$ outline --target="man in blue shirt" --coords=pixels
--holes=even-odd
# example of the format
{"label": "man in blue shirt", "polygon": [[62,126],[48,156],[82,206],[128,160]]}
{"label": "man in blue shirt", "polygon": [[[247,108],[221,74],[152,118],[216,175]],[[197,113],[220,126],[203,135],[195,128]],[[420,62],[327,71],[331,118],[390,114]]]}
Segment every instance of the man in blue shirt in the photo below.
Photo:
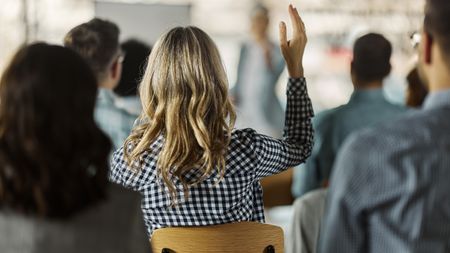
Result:
{"label": "man in blue shirt", "polygon": [[405,111],[404,107],[392,104],[386,100],[383,94],[383,80],[389,74],[391,69],[390,60],[392,49],[391,43],[384,37],[380,34],[370,33],[361,37],[355,42],[353,50],[353,60],[351,64],[351,76],[353,85],[355,90],[347,104],[336,108],[319,113],[314,119],[313,123],[315,132],[315,143],[311,157],[307,160],[306,164],[295,169],[292,191],[295,197],[299,197],[310,191],[327,184],[336,155],[344,141],[350,133],[368,126],[372,126],[380,122],[386,122],[391,121],[396,118]]}
{"label": "man in blue shirt", "polygon": [[329,192],[325,217],[318,247],[320,253],[333,252],[450,252],[450,101],[450,23],[448,19],[450,15],[450,0],[427,0],[424,24],[419,52],[420,72],[430,92],[421,110],[395,121],[389,122],[376,128],[363,131],[349,137],[336,159]]}
{"label": "man in blue shirt", "polygon": [[[119,43],[119,37],[120,31],[117,25],[109,21],[97,18],[95,18],[87,22],[79,25],[70,30],[64,38],[64,43],[65,47],[71,48],[80,54],[90,66],[97,78],[99,89],[95,111],[95,119],[100,128],[107,134],[112,141],[115,149],[121,146],[130,133],[134,122],[140,112],[140,106],[139,101],[124,99],[114,94],[113,89],[117,88],[118,84],[121,79],[123,65],[124,55]],[[148,55],[147,51],[143,56],[144,58]]]}

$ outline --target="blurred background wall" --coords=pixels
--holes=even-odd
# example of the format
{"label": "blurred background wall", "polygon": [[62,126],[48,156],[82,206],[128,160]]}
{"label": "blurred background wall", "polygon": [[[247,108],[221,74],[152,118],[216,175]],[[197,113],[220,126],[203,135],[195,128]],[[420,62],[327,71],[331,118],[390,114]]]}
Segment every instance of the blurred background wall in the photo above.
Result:
{"label": "blurred background wall", "polygon": [[[408,36],[421,27],[424,0],[304,0],[300,1],[278,0],[255,1],[251,0],[178,0],[140,1],[132,0],[110,1],[78,0],[1,0],[0,13],[0,72],[4,68],[5,64],[14,52],[22,43],[42,40],[54,43],[61,43],[64,34],[75,25],[87,21],[96,15],[103,16],[126,26],[122,28],[123,40],[130,36],[138,37],[152,44],[159,34],[171,26],[192,24],[200,27],[210,34],[219,46],[228,74],[231,87],[235,80],[240,43],[248,36],[249,26],[249,11],[257,2],[261,2],[271,9],[271,33],[273,40],[277,42],[277,25],[280,20],[288,21],[286,6],[291,2],[297,6],[306,23],[309,42],[305,59],[305,69],[309,82],[311,96],[317,111],[339,105],[347,101],[352,90],[349,75],[349,65],[351,58],[351,45],[356,38],[366,32],[373,31],[382,33],[394,43],[393,72],[388,79],[386,93],[393,102],[403,102],[404,77],[412,66],[415,56]],[[285,78],[280,78],[279,92],[281,101],[283,99]],[[107,7],[124,5],[124,7],[117,9]],[[134,27],[136,31],[131,31],[130,27]]]}

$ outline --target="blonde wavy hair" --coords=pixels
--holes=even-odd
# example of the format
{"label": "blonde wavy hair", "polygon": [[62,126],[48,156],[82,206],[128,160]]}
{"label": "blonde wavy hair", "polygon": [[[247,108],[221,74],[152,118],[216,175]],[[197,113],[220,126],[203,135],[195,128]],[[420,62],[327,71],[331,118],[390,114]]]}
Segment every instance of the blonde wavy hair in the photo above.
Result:
{"label": "blonde wavy hair", "polygon": [[[150,151],[151,144],[162,135],[164,144],[158,154],[157,168],[158,174],[168,189],[171,200],[175,203],[178,195],[177,178],[181,183],[187,200],[189,187],[204,181],[216,169],[218,173],[217,183],[223,178],[225,171],[225,157],[236,117],[234,109],[228,95],[228,82],[219,52],[215,44],[209,36],[198,28],[189,26],[174,28],[162,36],[155,45],[149,57],[148,65],[139,89],[143,110],[139,119],[142,123],[134,128],[131,134],[125,142],[124,154],[130,168],[135,171],[140,171],[143,153]],[[186,173],[194,169],[200,172],[196,178],[187,180]]]}

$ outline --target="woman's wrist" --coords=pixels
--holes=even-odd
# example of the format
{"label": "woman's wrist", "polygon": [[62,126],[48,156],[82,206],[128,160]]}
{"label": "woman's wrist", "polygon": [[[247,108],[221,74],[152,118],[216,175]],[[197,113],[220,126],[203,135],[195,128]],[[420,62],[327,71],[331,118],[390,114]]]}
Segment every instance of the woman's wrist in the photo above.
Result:
{"label": "woman's wrist", "polygon": [[299,66],[297,67],[289,68],[288,66],[288,73],[290,78],[299,78],[304,77],[304,73],[303,66]]}

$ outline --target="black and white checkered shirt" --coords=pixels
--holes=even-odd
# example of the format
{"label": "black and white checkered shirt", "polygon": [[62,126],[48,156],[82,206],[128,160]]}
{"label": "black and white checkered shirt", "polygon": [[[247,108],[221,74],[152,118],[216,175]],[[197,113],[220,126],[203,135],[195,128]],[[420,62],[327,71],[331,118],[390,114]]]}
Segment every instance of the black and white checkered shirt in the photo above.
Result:
{"label": "black and white checkered shirt", "polygon": [[[181,184],[178,187],[178,204],[172,208],[167,191],[158,177],[156,165],[159,151],[162,149],[163,137],[159,137],[149,148],[143,156],[143,166],[138,173],[132,172],[128,167],[123,155],[123,147],[114,153],[111,168],[110,180],[142,193],[143,200],[141,205],[146,225],[150,236],[154,230],[162,227],[179,226],[196,226],[220,224],[241,221],[253,221],[264,222],[264,214],[260,179],[283,171],[304,161],[310,154],[313,143],[313,132],[311,122],[313,112],[310,100],[307,93],[306,82],[304,78],[298,79],[289,79],[287,90],[287,108],[283,141],[256,133],[253,129],[233,130],[226,159],[226,171],[223,179],[218,184],[216,172],[200,184],[190,188],[188,201],[184,200],[184,195]],[[188,173],[187,178],[195,177],[196,169]]]}

